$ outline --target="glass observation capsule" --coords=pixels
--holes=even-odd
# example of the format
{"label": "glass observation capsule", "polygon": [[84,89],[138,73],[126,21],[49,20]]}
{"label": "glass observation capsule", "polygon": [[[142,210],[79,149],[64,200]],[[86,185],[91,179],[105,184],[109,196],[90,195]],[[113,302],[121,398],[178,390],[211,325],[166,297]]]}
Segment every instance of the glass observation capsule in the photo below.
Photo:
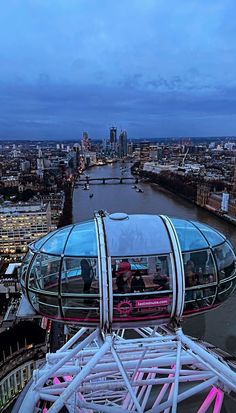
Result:
{"label": "glass observation capsule", "polygon": [[21,273],[21,285],[25,295],[37,313],[49,318],[80,325],[93,326],[98,325],[105,329],[167,323],[170,319],[181,320],[182,317],[204,312],[214,308],[227,299],[236,287],[236,258],[233,248],[225,236],[208,226],[199,222],[154,215],[101,214],[97,213],[93,220],[68,226],[50,233],[29,246],[29,250],[23,262]]}

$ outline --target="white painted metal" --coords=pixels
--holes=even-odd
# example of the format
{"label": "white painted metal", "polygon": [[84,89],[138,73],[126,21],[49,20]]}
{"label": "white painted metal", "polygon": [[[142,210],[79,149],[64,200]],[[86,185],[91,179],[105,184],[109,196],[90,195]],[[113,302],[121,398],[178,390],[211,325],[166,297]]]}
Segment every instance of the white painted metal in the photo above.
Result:
{"label": "white painted metal", "polygon": [[95,221],[97,237],[98,253],[98,264],[100,284],[100,292],[102,292],[102,295],[100,303],[100,311],[102,311],[102,319],[100,316],[101,329],[106,331],[110,328],[109,321],[108,295],[108,276],[109,272],[107,266],[107,258],[105,238],[102,217],[97,213],[95,213]]}
{"label": "white painted metal", "polygon": [[[180,401],[184,402],[187,409],[189,399],[199,396],[199,402],[195,411],[199,413],[205,413],[209,407],[216,413],[220,412],[224,395],[223,390],[228,393],[236,391],[236,366],[230,368],[222,357],[202,343],[195,341],[184,335],[181,329],[170,331],[166,326],[153,328],[147,327],[130,331],[120,330],[110,335],[101,336],[99,329],[91,331],[82,329],[64,345],[61,350],[47,356],[47,363],[34,374],[34,381],[21,406],[19,413],[29,413],[37,411],[45,413],[59,413],[64,405],[70,413],[91,413],[95,412],[114,413],[121,413],[136,412],[140,413],[177,412]],[[127,338],[132,336],[137,338]]]}
{"label": "white painted metal", "polygon": [[[78,344],[72,349],[71,348],[69,353],[68,351],[66,355],[64,358],[60,358],[60,359],[52,368],[45,372],[45,374],[40,378],[39,379],[37,383],[37,388],[38,388],[42,385],[50,378],[52,374],[57,373],[58,370],[68,361],[72,358],[74,354],[78,353],[81,349],[92,342],[97,335],[97,330],[96,330],[92,333],[81,342]],[[35,372],[36,376],[37,372]]]}
{"label": "white painted metal", "polygon": [[176,231],[172,222],[168,216],[162,215],[160,217],[162,218],[165,224],[171,240],[172,244],[176,268],[175,267],[176,273],[173,278],[174,278],[176,282],[176,286],[177,292],[172,294],[176,297],[176,308],[174,312],[178,322],[181,317],[184,309],[185,289],[185,285],[184,268],[182,256],[181,249],[178,237]]}
{"label": "white painted metal", "polygon": [[109,325],[112,326],[113,314],[113,294],[112,277],[112,270],[111,257],[107,257],[108,273],[108,288],[109,304],[108,302],[109,307],[108,311],[109,311],[108,315],[109,321]]}
{"label": "white painted metal", "polygon": [[[81,385],[81,383],[91,371],[93,368],[97,363],[110,348],[111,346],[111,337],[107,336],[104,343],[101,347],[93,356],[84,367],[76,377],[72,380],[68,386],[63,392],[57,399],[53,405],[48,411],[50,413],[58,413],[60,410],[66,403],[69,398],[70,397],[77,392],[77,388]],[[78,406],[80,406],[81,401],[78,400]]]}

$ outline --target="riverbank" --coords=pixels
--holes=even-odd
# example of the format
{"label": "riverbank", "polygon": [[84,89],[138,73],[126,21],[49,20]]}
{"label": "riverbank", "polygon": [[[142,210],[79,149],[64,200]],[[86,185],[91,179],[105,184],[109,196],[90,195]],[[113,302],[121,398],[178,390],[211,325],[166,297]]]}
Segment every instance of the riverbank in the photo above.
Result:
{"label": "riverbank", "polygon": [[[180,190],[176,190],[172,187],[173,183],[166,175],[164,180],[160,178],[157,174],[154,174],[150,172],[139,170],[139,176],[143,178],[148,178],[150,183],[155,184],[178,197],[179,197],[192,204],[212,214],[220,219],[229,223],[236,226],[236,218],[233,217],[227,214],[223,214],[219,212],[219,211],[208,205],[201,205],[196,201],[197,187],[196,182],[192,189],[188,189],[191,184],[190,182],[185,189],[184,186],[184,182],[181,189],[178,181],[178,189]],[[192,196],[187,196],[182,192],[180,192],[184,190]]]}
{"label": "riverbank", "polygon": [[211,207],[207,205],[204,207],[196,203],[198,202],[194,201],[193,201],[180,194],[178,194],[154,182],[149,181],[149,183],[155,185],[158,189],[160,191],[167,194],[171,194],[184,200],[191,204],[196,206],[201,209],[208,212],[221,220],[225,221],[235,226],[236,226],[236,218],[232,218],[232,217],[226,214],[223,215],[219,213]]}
{"label": "riverbank", "polygon": [[199,205],[195,202],[195,206],[196,204],[198,207],[203,209],[216,216],[222,220],[228,222],[233,225],[236,226],[236,218],[234,218],[229,215],[220,213],[212,207],[208,205],[203,206]]}
{"label": "riverbank", "polygon": [[156,174],[147,171],[139,170],[138,175],[142,178],[146,178],[151,182],[157,184],[175,194],[192,203],[195,201],[197,194],[197,183],[191,179],[184,178],[184,181],[181,177],[171,174]]}

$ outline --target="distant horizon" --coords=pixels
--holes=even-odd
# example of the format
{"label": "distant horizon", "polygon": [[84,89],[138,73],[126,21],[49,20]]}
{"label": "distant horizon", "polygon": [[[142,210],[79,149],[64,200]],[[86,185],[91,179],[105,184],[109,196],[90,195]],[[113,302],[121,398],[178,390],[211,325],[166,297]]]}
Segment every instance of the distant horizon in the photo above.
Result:
{"label": "distant horizon", "polygon": [[[172,140],[187,140],[185,141],[192,140],[227,140],[233,139],[231,140],[236,140],[236,135],[231,135],[233,136],[224,135],[226,136],[171,136],[151,138],[132,138],[128,136],[128,141],[149,141]],[[19,142],[51,142],[55,143],[72,142],[77,142],[82,140],[82,134],[81,137],[77,139],[76,138],[72,139],[68,138],[32,138],[28,139],[22,138],[8,138],[10,139],[4,138],[5,139],[0,138],[0,144],[4,143]],[[92,142],[93,141],[102,141],[105,139],[109,140],[109,137],[105,138],[90,138]]]}

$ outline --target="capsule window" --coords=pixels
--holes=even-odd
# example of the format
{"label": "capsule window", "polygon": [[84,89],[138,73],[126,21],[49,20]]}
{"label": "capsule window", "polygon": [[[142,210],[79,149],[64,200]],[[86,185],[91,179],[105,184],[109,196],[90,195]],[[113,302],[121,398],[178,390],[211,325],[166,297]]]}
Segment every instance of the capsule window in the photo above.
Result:
{"label": "capsule window", "polygon": [[26,284],[26,276],[29,265],[32,259],[34,254],[29,250],[24,259],[23,263],[21,267],[21,283],[24,288]]}
{"label": "capsule window", "polygon": [[222,302],[224,301],[232,294],[236,287],[236,278],[233,278],[233,279],[223,282],[221,282],[218,286],[217,296],[217,300],[218,302]]}
{"label": "capsule window", "polygon": [[163,255],[159,256],[139,257],[129,258],[117,258],[112,260],[113,292],[118,294],[127,293],[138,293],[140,292],[145,293],[165,290],[169,290],[172,283],[170,260],[169,256]]}
{"label": "capsule window", "polygon": [[58,284],[60,265],[60,258],[52,256],[45,254],[36,254],[32,266],[30,270],[29,279],[29,288],[36,290],[40,290],[54,292],[56,293],[58,289]]}
{"label": "capsule window", "polygon": [[60,312],[58,299],[58,295],[56,294],[47,294],[38,292],[30,291],[29,289],[29,293],[30,301],[33,306],[38,312],[47,316],[51,316],[56,317],[60,316]]}
{"label": "capsule window", "polygon": [[100,299],[99,289],[98,260],[94,258],[79,258],[65,257],[63,260],[61,274],[62,307],[63,317],[68,320],[73,319],[84,322],[99,319]]}
{"label": "capsule window", "polygon": [[86,322],[86,320],[91,321],[98,321],[100,312],[100,301],[99,296],[96,297],[92,296],[80,297],[78,296],[74,297],[66,296],[62,296],[62,305],[63,317],[67,320],[75,320],[79,321]]}
{"label": "capsule window", "polygon": [[183,258],[185,277],[185,287],[186,291],[185,296],[185,310],[196,310],[206,308],[210,306],[214,303],[216,292],[216,284],[217,279],[216,274],[216,270],[212,254],[210,250],[206,249],[207,250],[195,251],[183,254]]}
{"label": "capsule window", "polygon": [[236,259],[235,255],[232,249],[229,244],[226,242],[225,243],[219,246],[214,248],[213,252],[216,260],[219,273],[219,277],[220,281],[226,279],[227,279],[235,275],[236,275],[235,267]]}
{"label": "capsule window", "polygon": [[210,284],[216,282],[216,270],[213,259],[212,254],[210,250],[206,249],[206,250],[197,251],[193,251],[188,253],[183,253],[183,258],[185,277],[185,287],[188,288],[201,285]]}
{"label": "capsule window", "polygon": [[114,320],[122,318],[128,320],[140,319],[148,317],[154,318],[163,317],[168,317],[171,311],[172,295],[172,275],[170,257],[167,255],[159,255],[159,256],[116,258],[112,258],[112,274],[113,296],[113,304]]}
{"label": "capsule window", "polygon": [[209,247],[205,238],[202,234],[192,223],[185,220],[174,218],[172,218],[172,221],[176,230],[182,251],[188,251],[206,248]]}
{"label": "capsule window", "polygon": [[89,258],[73,258],[65,257],[63,261],[61,273],[61,290],[64,295],[68,293],[76,295],[99,294],[99,290],[98,269],[97,260]]}

